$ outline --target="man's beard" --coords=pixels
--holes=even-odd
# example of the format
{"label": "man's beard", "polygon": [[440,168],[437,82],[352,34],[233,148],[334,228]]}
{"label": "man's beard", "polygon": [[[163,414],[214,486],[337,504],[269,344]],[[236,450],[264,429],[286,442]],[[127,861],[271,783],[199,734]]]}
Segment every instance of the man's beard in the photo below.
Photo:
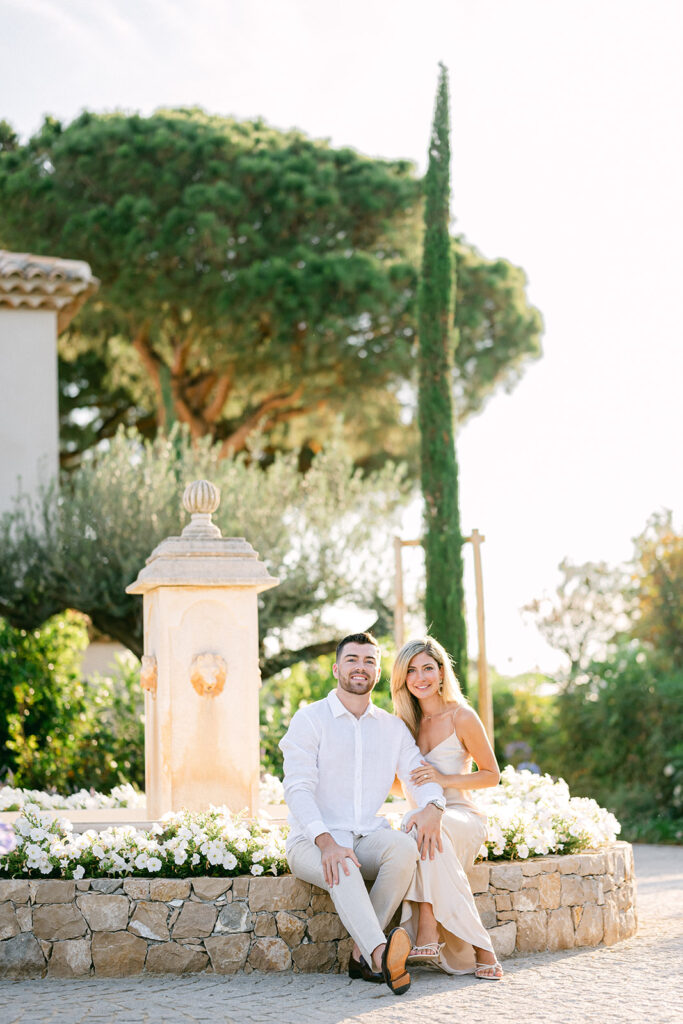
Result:
{"label": "man's beard", "polygon": [[352,694],[362,695],[368,693],[374,688],[376,681],[374,677],[369,676],[364,672],[364,680],[351,680],[351,676],[358,673],[351,673],[345,674],[340,671],[338,677],[338,682],[343,690]]}

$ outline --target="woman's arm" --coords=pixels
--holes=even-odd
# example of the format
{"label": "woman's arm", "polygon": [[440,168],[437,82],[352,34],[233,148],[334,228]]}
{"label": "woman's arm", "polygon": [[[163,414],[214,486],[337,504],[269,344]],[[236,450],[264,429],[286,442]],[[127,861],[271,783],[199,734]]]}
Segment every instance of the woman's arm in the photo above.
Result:
{"label": "woman's arm", "polygon": [[466,774],[458,774],[448,775],[438,772],[434,766],[423,760],[422,766],[413,773],[412,780],[414,784],[420,786],[430,782],[439,784],[444,788],[472,789],[489,788],[499,784],[500,773],[496,758],[480,719],[473,709],[466,707],[461,707],[455,717],[455,730],[458,738],[476,763],[479,770]]}

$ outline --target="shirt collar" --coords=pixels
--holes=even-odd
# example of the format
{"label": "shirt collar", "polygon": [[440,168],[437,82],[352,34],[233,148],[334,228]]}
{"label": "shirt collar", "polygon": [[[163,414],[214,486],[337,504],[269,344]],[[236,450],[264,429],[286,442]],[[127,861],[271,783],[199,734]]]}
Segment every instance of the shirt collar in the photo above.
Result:
{"label": "shirt collar", "polygon": [[[327,700],[334,717],[337,718],[345,714],[352,714],[344,706],[337,695],[336,690],[331,690],[327,697]],[[377,716],[377,708],[370,699],[367,709],[360,717],[362,718],[368,715]],[[351,717],[356,717],[352,715]]]}

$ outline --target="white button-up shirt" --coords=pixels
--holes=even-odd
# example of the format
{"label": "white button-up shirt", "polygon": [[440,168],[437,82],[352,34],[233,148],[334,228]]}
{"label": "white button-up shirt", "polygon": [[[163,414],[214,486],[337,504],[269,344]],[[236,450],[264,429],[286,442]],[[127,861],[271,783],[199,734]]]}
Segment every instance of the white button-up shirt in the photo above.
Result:
{"label": "white button-up shirt", "polygon": [[352,846],[354,836],[361,836],[390,825],[379,813],[397,774],[417,806],[421,809],[434,799],[443,797],[442,787],[432,783],[417,787],[410,785],[410,773],[421,764],[422,756],[411,734],[401,719],[369,703],[363,715],[357,718],[344,707],[333,690],[326,698],[298,710],[279,745],[284,755],[284,790],[291,828],[288,844],[303,836],[314,842],[317,836],[328,831],[341,846]]}

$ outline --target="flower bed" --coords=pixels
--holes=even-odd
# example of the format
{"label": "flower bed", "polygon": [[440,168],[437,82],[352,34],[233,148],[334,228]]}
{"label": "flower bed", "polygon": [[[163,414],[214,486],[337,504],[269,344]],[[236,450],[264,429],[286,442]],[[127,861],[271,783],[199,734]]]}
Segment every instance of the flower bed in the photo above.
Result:
{"label": "flower bed", "polygon": [[[288,871],[283,851],[286,831],[261,820],[249,821],[220,807],[196,814],[182,812],[167,815],[148,832],[128,826],[74,834],[70,821],[45,814],[43,808],[82,807],[87,798],[90,807],[132,806],[112,801],[138,798],[132,787],[120,787],[109,796],[86,792],[68,798],[5,787],[0,793],[0,809],[23,809],[15,824],[17,849],[0,859],[0,877],[37,876],[71,878],[156,874],[171,877],[273,873],[277,875]],[[554,854],[570,854],[607,845],[615,840],[621,827],[614,817],[591,799],[572,798],[565,782],[508,767],[503,771],[500,786],[477,794],[477,800],[488,815],[488,837],[480,852],[480,858],[509,860]],[[281,783],[270,775],[261,784],[270,799],[281,794]],[[396,826],[401,815],[388,816]]]}

